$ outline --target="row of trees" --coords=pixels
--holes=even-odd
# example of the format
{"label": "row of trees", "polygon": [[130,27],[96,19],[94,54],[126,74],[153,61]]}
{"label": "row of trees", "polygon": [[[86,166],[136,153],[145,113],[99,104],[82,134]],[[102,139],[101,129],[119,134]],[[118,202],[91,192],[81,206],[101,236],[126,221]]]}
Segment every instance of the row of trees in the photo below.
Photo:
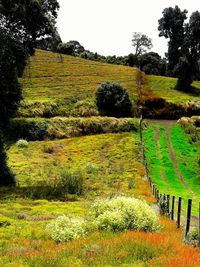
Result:
{"label": "row of trees", "polygon": [[[90,51],[85,49],[78,41],[70,41],[66,43],[61,42],[58,46],[56,51],[60,53],[75,56],[94,61],[99,61],[105,63],[120,65],[131,66],[131,67],[136,66],[140,66],[142,70],[148,74],[161,75],[166,75],[166,60],[161,58],[158,54],[153,52],[145,53],[145,52],[152,47],[152,43],[150,38],[143,34],[139,33],[134,33],[132,42],[135,49],[135,54],[132,53],[126,56],[104,56],[97,53],[94,53]],[[45,47],[40,46],[44,49]]]}
{"label": "row of trees", "polygon": [[7,165],[6,160],[7,162],[3,135],[5,134],[5,130],[9,123],[10,118],[14,116],[17,110],[19,104],[22,98],[22,91],[17,78],[22,76],[25,67],[29,56],[34,54],[37,40],[44,36],[51,36],[55,31],[55,20],[57,16],[57,11],[59,7],[57,0],[42,0],[38,1],[32,0],[1,0],[0,3],[0,186],[5,185],[11,185],[15,183],[14,177]]}

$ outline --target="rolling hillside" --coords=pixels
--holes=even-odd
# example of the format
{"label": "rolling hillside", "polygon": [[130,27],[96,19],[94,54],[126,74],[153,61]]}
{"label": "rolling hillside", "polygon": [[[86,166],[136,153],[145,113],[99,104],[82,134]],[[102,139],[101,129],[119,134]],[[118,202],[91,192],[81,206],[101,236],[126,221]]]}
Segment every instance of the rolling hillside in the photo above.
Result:
{"label": "rolling hillside", "polygon": [[61,55],[55,53],[37,50],[36,55],[30,59],[29,65],[26,70],[24,76],[21,80],[23,87],[24,100],[20,109],[19,114],[21,116],[44,116],[48,113],[50,117],[59,115],[66,116],[82,116],[99,115],[95,105],[95,91],[102,82],[111,81],[119,83],[128,89],[131,99],[137,99],[136,76],[136,69],[122,66],[106,64],[87,60],[76,57]]}
{"label": "rolling hillside", "polygon": [[[15,140],[11,142],[8,150],[9,164],[16,176],[18,187],[9,189],[1,188],[0,193],[0,266],[53,266],[57,267],[120,266],[144,266],[183,267],[200,265],[199,250],[184,245],[182,232],[176,229],[175,223],[171,222],[164,216],[159,216],[156,201],[152,196],[142,160],[137,118],[116,118],[100,117],[95,104],[95,91],[101,82],[108,81],[118,82],[128,89],[132,101],[137,100],[136,69],[122,66],[109,65],[68,56],[61,56],[57,54],[38,50],[35,57],[30,58],[30,63],[22,79],[24,99],[17,118],[12,121],[12,130],[10,134],[14,134]],[[52,240],[46,230],[47,225],[61,216],[66,216],[72,220],[88,217],[91,203],[102,198],[111,198],[117,195],[133,196],[146,201],[157,213],[161,226],[157,233],[150,233],[139,231],[127,231],[123,233],[106,231],[96,231],[83,238],[69,242],[57,243]],[[148,148],[147,155],[152,175],[165,193],[166,186],[188,196],[188,192],[176,178],[177,187],[173,188],[175,176],[163,182],[160,178],[166,155],[166,145],[164,127],[154,125],[147,129],[145,133]],[[185,178],[189,186],[199,195],[199,190],[194,190],[196,186],[196,172],[190,181]],[[177,165],[181,165],[185,158],[179,151],[175,150],[177,157]],[[165,172],[174,171],[168,161]],[[181,133],[175,126],[173,137]],[[27,139],[20,142],[14,142],[22,137]],[[169,93],[173,99],[174,91],[170,89]],[[196,163],[191,160],[190,165],[194,168]],[[159,135],[155,141],[155,131]],[[189,164],[187,164],[185,174],[189,169]],[[185,139],[183,146],[188,145]]]}

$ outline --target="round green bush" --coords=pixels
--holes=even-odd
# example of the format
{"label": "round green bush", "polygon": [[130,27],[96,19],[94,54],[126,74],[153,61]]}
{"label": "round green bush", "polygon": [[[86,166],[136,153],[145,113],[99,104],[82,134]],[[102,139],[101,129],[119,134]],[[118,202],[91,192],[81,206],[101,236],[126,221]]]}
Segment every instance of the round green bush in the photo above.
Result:
{"label": "round green bush", "polygon": [[101,86],[97,89],[96,94],[96,103],[99,111],[101,115],[107,116],[118,117],[131,117],[132,115],[132,104],[129,98],[129,96],[127,90],[125,89],[120,85],[115,83],[110,82],[106,82],[101,84]]}

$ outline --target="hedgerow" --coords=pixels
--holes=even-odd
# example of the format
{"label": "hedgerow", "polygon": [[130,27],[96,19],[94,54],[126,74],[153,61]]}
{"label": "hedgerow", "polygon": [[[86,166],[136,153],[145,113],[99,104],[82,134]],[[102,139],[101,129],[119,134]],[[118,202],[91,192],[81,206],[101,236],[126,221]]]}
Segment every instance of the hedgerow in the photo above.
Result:
{"label": "hedgerow", "polygon": [[70,118],[56,117],[51,119],[35,118],[21,118],[13,119],[11,123],[10,130],[10,135],[14,138],[19,139],[23,138],[29,140],[42,140],[47,138],[50,139],[61,139],[71,137],[81,136],[93,134],[106,133],[114,133],[123,132],[138,131],[138,120],[131,118],[121,118],[121,119],[105,117],[78,118]]}

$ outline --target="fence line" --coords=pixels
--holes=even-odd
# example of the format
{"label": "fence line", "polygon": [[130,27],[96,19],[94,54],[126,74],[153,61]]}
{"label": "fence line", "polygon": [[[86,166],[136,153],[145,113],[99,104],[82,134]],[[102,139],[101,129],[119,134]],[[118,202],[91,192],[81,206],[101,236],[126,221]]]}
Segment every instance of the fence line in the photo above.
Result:
{"label": "fence line", "polygon": [[[171,196],[168,194],[161,194],[156,186],[152,181],[149,172],[148,165],[145,153],[145,149],[143,131],[142,99],[142,73],[140,69],[138,69],[137,79],[138,99],[139,109],[138,111],[140,119],[139,120],[139,129],[141,146],[143,163],[144,164],[147,178],[153,195],[156,199],[161,211],[165,214],[167,214],[169,218],[173,221],[175,220],[175,208],[176,198],[177,200],[177,209],[176,222],[177,228],[181,228],[181,217],[183,210],[182,208],[183,198],[179,196],[177,199],[176,196]],[[192,199],[188,199],[187,208],[186,224],[185,233],[185,242],[188,242],[189,235],[191,224],[192,205],[193,201]],[[199,212],[198,221],[198,245],[200,248],[200,202],[198,202],[198,214]],[[171,210],[170,207],[170,203],[171,205]]]}

